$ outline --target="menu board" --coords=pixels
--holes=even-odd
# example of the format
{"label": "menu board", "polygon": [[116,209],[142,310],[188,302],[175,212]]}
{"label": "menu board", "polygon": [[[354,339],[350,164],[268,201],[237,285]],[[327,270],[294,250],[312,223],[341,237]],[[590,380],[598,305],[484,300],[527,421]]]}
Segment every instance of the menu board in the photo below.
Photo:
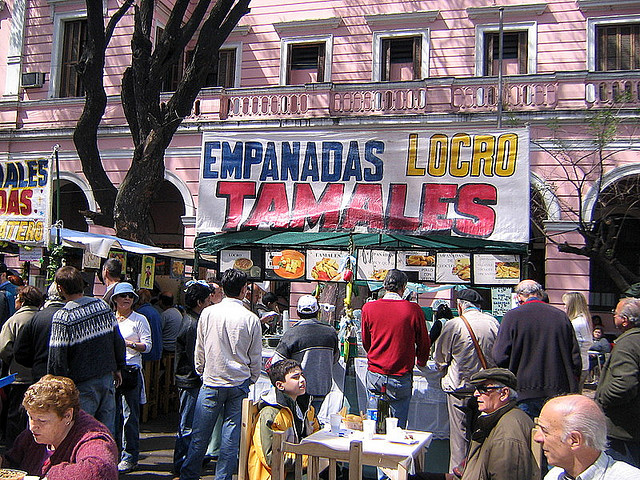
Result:
{"label": "menu board", "polygon": [[471,254],[467,253],[437,253],[436,262],[436,283],[444,283],[467,284],[471,282]]}
{"label": "menu board", "polygon": [[396,268],[396,252],[383,250],[357,249],[357,273],[356,278],[359,280],[364,280],[383,281],[389,270]]}
{"label": "menu board", "polygon": [[478,285],[513,285],[519,283],[520,279],[520,259],[518,255],[475,254],[473,263],[474,283]]}
{"label": "menu board", "polygon": [[219,255],[219,261],[220,265],[218,270],[221,273],[229,269],[234,268],[245,272],[250,280],[260,280],[262,275],[262,260],[261,251],[257,249],[235,249],[231,250],[222,250]]}
{"label": "menu board", "polygon": [[[344,281],[343,275],[344,265],[349,254],[347,250],[307,250],[306,255],[306,279],[312,281],[333,282],[340,281]],[[351,269],[355,268],[354,264]]]}
{"label": "menu board", "polygon": [[408,280],[412,282],[423,281],[435,281],[436,263],[436,258],[435,253],[424,251],[397,251],[397,268],[403,271],[407,274]]}
{"label": "menu board", "polygon": [[511,309],[513,308],[512,303],[512,287],[491,287],[492,307],[492,315],[498,317],[502,316]]}
{"label": "menu board", "polygon": [[305,273],[306,260],[304,252],[290,249],[282,250],[268,250],[265,254],[265,279],[274,280],[294,280],[302,278]]}

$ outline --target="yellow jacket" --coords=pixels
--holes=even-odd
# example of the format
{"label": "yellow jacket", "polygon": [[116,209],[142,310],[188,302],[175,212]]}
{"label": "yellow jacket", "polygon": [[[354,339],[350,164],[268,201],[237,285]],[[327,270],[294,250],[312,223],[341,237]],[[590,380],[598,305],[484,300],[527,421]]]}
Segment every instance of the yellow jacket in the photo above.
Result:
{"label": "yellow jacket", "polygon": [[[299,396],[296,402],[282,392],[272,387],[260,400],[260,414],[253,433],[248,456],[248,470],[249,480],[271,480],[271,460],[273,435],[273,431],[286,432],[285,440],[296,444],[301,439],[318,430],[319,426],[314,409],[311,405],[311,397],[307,395]],[[297,423],[294,419],[293,409],[303,411],[303,418],[298,418]],[[293,457],[286,459],[286,468],[293,470]]]}

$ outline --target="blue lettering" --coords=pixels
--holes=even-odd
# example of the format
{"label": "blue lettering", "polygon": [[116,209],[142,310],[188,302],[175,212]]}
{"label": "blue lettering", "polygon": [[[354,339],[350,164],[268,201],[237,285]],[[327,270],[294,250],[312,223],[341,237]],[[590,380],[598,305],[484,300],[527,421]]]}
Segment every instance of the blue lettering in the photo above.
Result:
{"label": "blue lettering", "polygon": [[38,171],[38,162],[34,160],[30,161],[27,161],[26,163],[28,171],[28,185],[29,187],[33,187],[37,186],[37,179],[36,179]]}
{"label": "blue lettering", "polygon": [[243,179],[251,179],[251,171],[252,165],[256,165],[260,164],[262,160],[262,156],[263,148],[262,144],[258,142],[246,142],[244,157],[243,174]]}
{"label": "blue lettering", "polygon": [[[41,186],[46,186],[48,182],[48,171],[49,165],[48,160],[38,160],[38,176],[39,174],[38,185]],[[1,184],[1,179],[0,182]]]}
{"label": "blue lettering", "polygon": [[319,169],[315,142],[307,142],[307,145],[300,178],[300,181],[307,181],[307,178],[310,176],[312,181],[319,181]]}
{"label": "blue lettering", "polygon": [[278,180],[278,176],[277,159],[274,142],[268,142],[267,147],[265,153],[264,160],[260,177],[260,181],[266,181],[269,176],[273,180]]}
{"label": "blue lettering", "polygon": [[350,180],[353,176],[357,182],[362,181],[362,170],[360,157],[359,152],[358,141],[351,141],[350,144],[342,180],[346,182]]}
{"label": "blue lettering", "polygon": [[204,155],[203,178],[209,178],[213,179],[218,178],[218,172],[213,169],[214,165],[217,160],[213,153],[214,149],[219,151],[220,147],[220,141],[216,141],[212,142],[205,142]]}
{"label": "blue lettering", "polygon": [[374,172],[369,168],[364,168],[364,180],[368,182],[381,181],[383,176],[383,161],[375,155],[384,153],[384,149],[385,147],[384,142],[371,140],[366,142],[365,147],[365,160],[375,166]]}
{"label": "blue lettering", "polygon": [[243,146],[243,142],[237,142],[232,152],[228,142],[222,142],[222,162],[220,170],[220,177],[223,179],[230,178],[241,179],[241,174],[242,156]]}
{"label": "blue lettering", "polygon": [[17,168],[18,170],[19,178],[19,182],[18,184],[19,188],[25,188],[28,186],[28,182],[25,177],[24,167],[23,167],[22,163],[16,163]]}
{"label": "blue lettering", "polygon": [[288,180],[290,175],[292,181],[298,181],[300,153],[300,142],[294,142],[291,144],[288,142],[282,142],[281,175],[282,180]]}
{"label": "blue lettering", "polygon": [[17,188],[18,184],[18,174],[15,163],[7,163],[7,173],[3,187],[5,188],[12,187]]}
{"label": "blue lettering", "polygon": [[[343,145],[339,142],[322,142],[322,182],[334,182],[340,179],[342,168],[342,153]],[[332,155],[334,165],[333,172],[330,172],[331,160]]]}

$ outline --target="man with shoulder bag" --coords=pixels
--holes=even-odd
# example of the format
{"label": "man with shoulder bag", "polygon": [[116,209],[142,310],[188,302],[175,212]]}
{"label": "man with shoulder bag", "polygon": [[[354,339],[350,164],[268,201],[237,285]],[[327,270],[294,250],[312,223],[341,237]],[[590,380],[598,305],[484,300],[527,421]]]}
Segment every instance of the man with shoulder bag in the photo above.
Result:
{"label": "man with shoulder bag", "polygon": [[446,322],[435,345],[434,358],[438,366],[444,372],[441,384],[447,395],[450,431],[450,458],[449,471],[454,474],[454,469],[464,462],[469,443],[467,431],[475,410],[472,405],[474,388],[470,382],[472,375],[483,369],[495,366],[491,353],[499,325],[495,318],[481,311],[482,297],[478,292],[472,289],[465,289],[457,293],[457,309],[460,315]]}

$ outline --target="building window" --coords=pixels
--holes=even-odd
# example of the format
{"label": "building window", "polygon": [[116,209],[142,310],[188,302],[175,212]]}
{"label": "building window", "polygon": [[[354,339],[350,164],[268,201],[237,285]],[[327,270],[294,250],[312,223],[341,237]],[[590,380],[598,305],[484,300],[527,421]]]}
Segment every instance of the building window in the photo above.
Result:
{"label": "building window", "polygon": [[373,58],[372,81],[404,81],[419,80],[428,77],[429,47],[429,30],[380,31],[373,33]]}
{"label": "building window", "polygon": [[303,44],[299,45],[289,44],[288,49],[287,85],[297,85],[324,81],[325,43],[317,43],[315,44]]}
{"label": "building window", "polygon": [[382,60],[381,81],[404,81],[421,79],[421,37],[400,37],[398,38],[387,38],[382,40]]}
{"label": "building window", "polygon": [[[527,54],[527,46],[528,44],[526,31],[518,32],[505,32],[503,35],[503,74],[510,75],[527,74],[528,61]],[[499,33],[486,33],[485,38],[484,74],[489,76],[498,75],[499,67]]]}
{"label": "building window", "polygon": [[[537,24],[533,22],[519,22],[511,24],[504,24],[503,29],[503,75],[521,75],[537,73]],[[497,76],[499,72],[498,62],[499,56],[499,30],[496,24],[478,25],[476,29],[476,76]]]}
{"label": "building window", "polygon": [[219,52],[217,71],[211,75],[211,83],[208,82],[208,86],[216,86],[228,88],[232,88],[235,86],[236,70],[236,49],[220,49]]}
{"label": "building window", "polygon": [[640,69],[640,23],[627,24],[601,25],[596,27],[596,71],[620,71]]}
{"label": "building window", "polygon": [[306,38],[308,37],[283,39],[281,46],[281,56],[282,60],[280,74],[280,82],[284,85],[300,85],[308,83],[324,82],[330,81],[331,77],[332,37],[330,36]]}
{"label": "building window", "polygon": [[58,94],[59,97],[78,97],[84,95],[84,90],[81,79],[76,69],[78,63],[85,47],[87,32],[87,23],[86,19],[78,19],[80,20],[67,21],[63,23],[63,38],[60,67],[60,86]]}

